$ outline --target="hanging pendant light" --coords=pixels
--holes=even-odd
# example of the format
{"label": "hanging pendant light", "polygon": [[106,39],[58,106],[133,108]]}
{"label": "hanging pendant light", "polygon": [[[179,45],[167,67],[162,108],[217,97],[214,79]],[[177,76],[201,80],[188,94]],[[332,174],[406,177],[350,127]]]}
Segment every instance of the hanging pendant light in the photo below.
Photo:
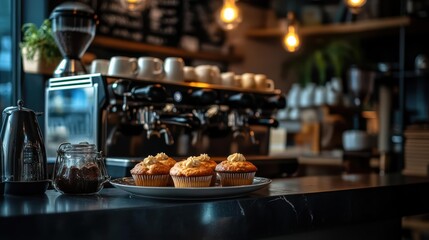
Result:
{"label": "hanging pendant light", "polygon": [[150,0],[119,0],[122,6],[131,12],[135,12],[144,10],[150,3]]}
{"label": "hanging pendant light", "polygon": [[235,0],[223,0],[223,5],[216,13],[216,19],[219,25],[225,30],[231,30],[235,28],[241,23],[242,19],[241,11],[240,10],[237,6],[235,2]]}
{"label": "hanging pendant light", "polygon": [[286,50],[290,52],[294,52],[298,50],[300,46],[300,38],[298,34],[298,24],[296,20],[295,15],[293,12],[289,12],[287,16],[286,31],[282,41],[283,45]]}
{"label": "hanging pendant light", "polygon": [[366,0],[344,0],[347,6],[353,14],[358,14],[361,10],[361,9],[366,2]]}

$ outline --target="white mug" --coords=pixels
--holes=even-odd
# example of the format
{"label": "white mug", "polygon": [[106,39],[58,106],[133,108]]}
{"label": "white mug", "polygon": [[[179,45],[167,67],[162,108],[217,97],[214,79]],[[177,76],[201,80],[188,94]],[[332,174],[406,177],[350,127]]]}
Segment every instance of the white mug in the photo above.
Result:
{"label": "white mug", "polygon": [[215,84],[221,84],[222,82],[221,73],[219,67],[213,65],[212,67],[211,65],[212,71],[212,83]]}
{"label": "white mug", "polygon": [[274,81],[272,80],[267,78],[266,75],[262,74],[256,74],[254,77],[255,85],[258,90],[274,90]]}
{"label": "white mug", "polygon": [[180,82],[184,80],[184,69],[183,71],[184,66],[184,62],[182,58],[170,57],[169,57],[165,59],[164,64],[165,77],[164,78],[165,80],[170,81]]}
{"label": "white mug", "polygon": [[241,75],[235,75],[234,78],[234,86],[237,87],[241,87]]}
{"label": "white mug", "polygon": [[198,81],[206,83],[212,83],[215,76],[214,77],[214,72],[212,66],[210,65],[200,65],[196,67],[195,68],[195,72],[198,78]]}
{"label": "white mug", "polygon": [[243,73],[241,77],[241,87],[245,88],[246,89],[252,89],[256,87],[255,82],[255,74],[251,73]]}
{"label": "white mug", "polygon": [[109,65],[110,61],[106,59],[94,59],[91,63],[90,69],[90,73],[100,73],[103,75],[109,74],[108,73]]}
{"label": "white mug", "polygon": [[184,66],[183,70],[184,72],[184,80],[187,81],[197,81],[197,74],[196,76],[195,68],[191,66]]}
{"label": "white mug", "polygon": [[308,83],[305,88],[301,91],[300,98],[300,107],[309,107],[314,105],[314,97],[315,93],[316,85],[315,83]]}
{"label": "white mug", "polygon": [[370,148],[370,142],[369,135],[365,132],[367,131],[359,130],[346,130],[345,132],[344,130],[342,137],[343,149],[347,151],[354,151],[365,150]]}
{"label": "white mug", "polygon": [[295,84],[292,84],[291,88],[288,93],[287,98],[287,102],[289,107],[296,108],[299,106],[300,102],[300,96],[302,91],[301,86],[297,83],[293,83]]}
{"label": "white mug", "polygon": [[314,103],[316,106],[320,106],[326,103],[327,97],[327,91],[325,86],[317,86],[315,90],[314,99]]}
{"label": "white mug", "polygon": [[225,72],[221,74],[221,77],[222,85],[226,86],[230,86],[235,87],[235,74],[232,72]]}
{"label": "white mug", "polygon": [[136,58],[132,58],[120,56],[115,56],[111,58],[108,71],[108,75],[113,76],[117,76],[131,78],[135,77],[136,74],[138,69],[137,60]]}
{"label": "white mug", "polygon": [[152,57],[140,57],[138,60],[138,64],[139,70],[138,68],[137,78],[151,80],[158,80],[162,78],[163,74],[163,61],[160,59]]}

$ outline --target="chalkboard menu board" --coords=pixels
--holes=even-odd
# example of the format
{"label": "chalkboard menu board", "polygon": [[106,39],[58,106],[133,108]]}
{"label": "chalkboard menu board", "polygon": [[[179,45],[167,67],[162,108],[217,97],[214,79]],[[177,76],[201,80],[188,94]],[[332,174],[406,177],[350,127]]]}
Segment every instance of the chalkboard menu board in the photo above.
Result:
{"label": "chalkboard menu board", "polygon": [[199,46],[206,45],[219,46],[223,45],[225,38],[225,33],[217,24],[215,18],[215,13],[217,9],[221,7],[222,1],[204,0],[183,0],[183,9],[182,42],[182,47],[186,47],[186,43],[183,40],[193,38],[199,42]]}
{"label": "chalkboard menu board", "polygon": [[[99,19],[99,24],[97,27],[97,34],[140,42],[144,42],[157,45],[180,47],[193,51],[197,51],[203,45],[221,46],[224,42],[225,38],[225,34],[215,22],[214,15],[216,8],[220,7],[221,1],[205,0],[151,0],[148,8],[143,11],[135,12],[130,12],[122,6],[119,0],[77,0],[86,4],[94,9]],[[51,6],[51,10],[65,0],[56,0],[55,6]]]}
{"label": "chalkboard menu board", "polygon": [[150,8],[147,10],[145,31],[145,41],[151,44],[160,45],[177,46],[180,39],[182,27],[182,1],[178,0],[152,0]]}
{"label": "chalkboard menu board", "polygon": [[97,33],[104,35],[109,35],[109,36],[127,39],[135,41],[144,41],[144,12],[130,12],[120,4],[119,0],[103,0],[98,2],[96,11],[99,19],[99,25],[97,28]]}

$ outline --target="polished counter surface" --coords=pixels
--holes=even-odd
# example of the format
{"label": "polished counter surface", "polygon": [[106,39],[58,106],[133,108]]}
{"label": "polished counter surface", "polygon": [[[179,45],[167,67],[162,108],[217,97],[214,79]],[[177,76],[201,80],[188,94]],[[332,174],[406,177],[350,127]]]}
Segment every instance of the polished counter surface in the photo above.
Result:
{"label": "polished counter surface", "polygon": [[[287,235],[292,239],[304,239],[314,233],[320,239],[331,239],[348,237],[348,239],[373,239],[358,234],[371,234],[379,239],[394,239],[400,232],[400,221],[402,216],[418,214],[429,212],[429,179],[396,175],[379,176],[375,175],[344,175],[336,176],[311,177],[276,179],[267,187],[247,195],[228,199],[180,200],[163,200],[138,197],[116,188],[106,188],[96,195],[81,196],[73,195],[62,195],[53,190],[48,190],[43,196],[18,196],[6,195],[0,197],[0,239],[21,239],[25,238],[40,239],[166,239],[173,237],[177,239],[250,239],[273,238]],[[372,223],[376,223],[378,227],[388,231],[373,231]],[[356,233],[347,236],[352,230]]]}

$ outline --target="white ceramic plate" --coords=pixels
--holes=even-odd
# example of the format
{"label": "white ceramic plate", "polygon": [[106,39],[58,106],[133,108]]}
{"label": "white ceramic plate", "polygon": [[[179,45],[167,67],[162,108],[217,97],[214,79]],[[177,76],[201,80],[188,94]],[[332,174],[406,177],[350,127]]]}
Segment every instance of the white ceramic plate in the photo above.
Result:
{"label": "white ceramic plate", "polygon": [[112,180],[109,182],[115,187],[135,195],[152,198],[176,199],[191,200],[214,198],[226,198],[233,197],[253,192],[262,188],[270,184],[272,180],[260,177],[255,177],[252,185],[222,187],[222,186],[191,188],[160,187],[150,187],[136,186],[132,177],[126,177]]}

